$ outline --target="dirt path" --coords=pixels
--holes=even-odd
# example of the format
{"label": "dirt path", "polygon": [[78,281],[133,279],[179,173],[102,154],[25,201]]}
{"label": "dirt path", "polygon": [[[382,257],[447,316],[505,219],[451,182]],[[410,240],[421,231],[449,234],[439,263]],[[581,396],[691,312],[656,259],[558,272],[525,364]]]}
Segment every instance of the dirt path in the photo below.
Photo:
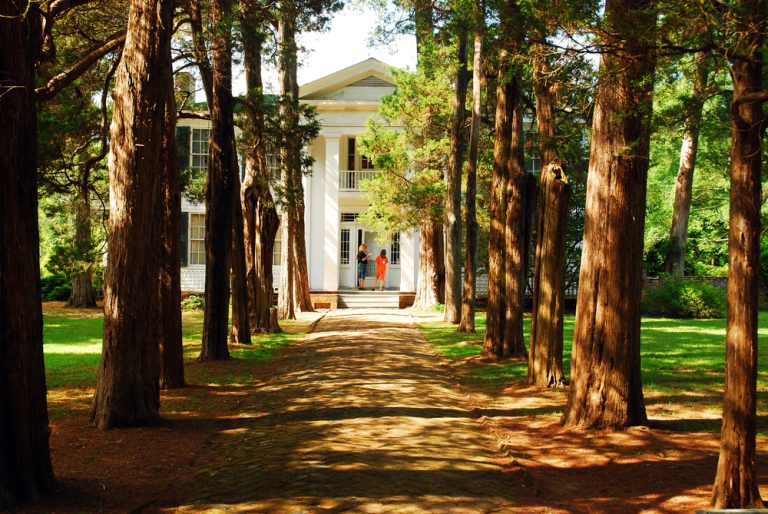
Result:
{"label": "dirt path", "polygon": [[467,411],[466,401],[404,311],[349,310],[329,312],[306,340],[284,352],[265,377],[231,417],[221,423],[212,442],[210,461],[202,463],[183,511],[298,513],[342,512],[457,513],[509,511],[514,504],[515,488],[513,474],[505,471],[491,439]]}

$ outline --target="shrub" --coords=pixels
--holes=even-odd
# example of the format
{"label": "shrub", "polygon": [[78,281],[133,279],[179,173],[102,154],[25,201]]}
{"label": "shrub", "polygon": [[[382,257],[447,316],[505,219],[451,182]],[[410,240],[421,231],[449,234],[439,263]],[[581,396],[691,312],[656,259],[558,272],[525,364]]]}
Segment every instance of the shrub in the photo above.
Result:
{"label": "shrub", "polygon": [[181,301],[181,306],[182,310],[187,311],[194,311],[203,310],[205,307],[205,301],[203,297],[195,295],[191,295]]}
{"label": "shrub", "polygon": [[642,305],[643,315],[677,318],[721,318],[726,316],[726,308],[725,291],[721,288],[697,281],[678,279],[665,279],[658,288],[646,290],[643,298]]}
{"label": "shrub", "polygon": [[41,297],[43,301],[62,300],[67,300],[71,293],[71,282],[69,278],[62,275],[55,274],[57,275],[51,275],[41,278]]}

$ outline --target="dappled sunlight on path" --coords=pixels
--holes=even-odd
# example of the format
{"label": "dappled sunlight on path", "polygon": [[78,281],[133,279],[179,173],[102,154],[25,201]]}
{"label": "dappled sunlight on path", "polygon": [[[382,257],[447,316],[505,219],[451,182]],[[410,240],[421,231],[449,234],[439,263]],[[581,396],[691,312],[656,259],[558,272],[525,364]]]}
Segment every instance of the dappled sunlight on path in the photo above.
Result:
{"label": "dappled sunlight on path", "polygon": [[465,399],[404,311],[330,311],[306,340],[283,352],[270,371],[230,418],[219,421],[209,461],[201,463],[192,496],[180,511],[263,512],[439,512],[443,513],[500,512],[511,509],[515,502],[514,472],[505,471],[501,457],[495,454],[492,440],[468,411]]}

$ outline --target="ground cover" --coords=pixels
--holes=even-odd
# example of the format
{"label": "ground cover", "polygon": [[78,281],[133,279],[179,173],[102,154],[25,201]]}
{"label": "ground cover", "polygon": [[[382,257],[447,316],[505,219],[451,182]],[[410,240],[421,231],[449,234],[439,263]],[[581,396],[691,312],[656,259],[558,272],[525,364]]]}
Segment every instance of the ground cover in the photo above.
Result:
{"label": "ground cover", "polygon": [[[548,495],[552,505],[575,511],[602,512],[688,512],[707,507],[717,462],[723,384],[725,320],[687,320],[643,318],[641,332],[641,361],[643,386],[651,429],[637,428],[618,433],[570,430],[563,429],[558,422],[567,398],[567,389],[543,390],[525,384],[528,363],[523,360],[489,361],[480,357],[485,321],[484,313],[477,314],[477,334],[460,334],[432,314],[413,313],[427,339],[471,397],[476,414],[497,439],[500,445],[530,476],[529,494],[532,500]],[[759,320],[758,387],[758,471],[764,499],[768,488],[768,405],[768,313],[761,311]],[[569,372],[574,320],[572,315],[565,318],[565,372]],[[527,340],[531,320],[527,317],[525,327]]]}
{"label": "ground cover", "polygon": [[195,463],[210,445],[218,422],[231,414],[250,392],[255,377],[267,367],[280,350],[306,334],[312,318],[280,323],[286,333],[255,337],[251,346],[231,345],[231,361],[198,363],[194,360],[199,353],[203,319],[201,311],[184,311],[183,316],[183,331],[186,377],[189,387],[161,393],[161,423],[156,427],[100,432],[90,425],[87,416],[95,386],[100,355],[103,318],[102,309],[71,309],[58,302],[45,302],[44,307],[44,342],[53,463],[60,489],[56,497],[25,509],[31,512],[60,512],[127,511],[146,506],[193,478]]}

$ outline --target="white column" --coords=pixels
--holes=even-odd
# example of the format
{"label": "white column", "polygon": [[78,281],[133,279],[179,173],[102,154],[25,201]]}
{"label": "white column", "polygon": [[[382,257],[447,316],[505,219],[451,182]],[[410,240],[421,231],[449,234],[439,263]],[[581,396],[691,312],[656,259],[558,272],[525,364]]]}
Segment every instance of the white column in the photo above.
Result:
{"label": "white column", "polygon": [[402,232],[400,235],[400,291],[409,292],[415,292],[418,275],[418,230],[412,233]]}
{"label": "white column", "polygon": [[339,200],[340,136],[325,136],[326,145],[325,158],[325,185],[324,262],[324,268],[323,289],[327,291],[337,291],[339,287],[339,259],[340,251],[339,247],[340,227]]}
{"label": "white column", "polygon": [[302,183],[304,195],[304,204],[305,208],[303,212],[305,228],[305,253],[307,261],[307,271],[310,276],[308,278],[311,285],[312,280],[310,263],[312,262],[312,250],[310,242],[310,235],[315,225],[313,222],[311,214],[311,191],[312,185],[311,176],[304,175],[302,178]]}

